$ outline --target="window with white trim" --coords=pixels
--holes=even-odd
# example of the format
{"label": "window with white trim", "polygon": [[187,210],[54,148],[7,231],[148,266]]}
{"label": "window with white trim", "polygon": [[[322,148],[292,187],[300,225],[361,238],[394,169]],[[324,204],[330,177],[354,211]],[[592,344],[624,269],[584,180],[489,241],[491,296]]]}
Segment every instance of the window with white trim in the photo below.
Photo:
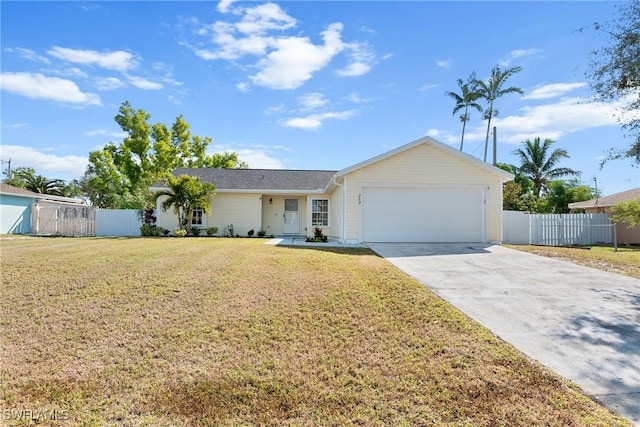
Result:
{"label": "window with white trim", "polygon": [[329,199],[312,199],[312,226],[323,226],[327,227],[329,224]]}
{"label": "window with white trim", "polygon": [[200,208],[195,208],[193,211],[192,216],[191,225],[203,225],[203,210]]}

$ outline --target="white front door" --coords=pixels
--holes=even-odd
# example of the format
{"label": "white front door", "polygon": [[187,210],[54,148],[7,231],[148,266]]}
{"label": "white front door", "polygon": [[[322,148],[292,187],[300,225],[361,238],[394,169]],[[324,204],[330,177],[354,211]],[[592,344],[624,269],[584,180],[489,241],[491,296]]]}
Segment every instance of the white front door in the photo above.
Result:
{"label": "white front door", "polygon": [[299,222],[299,218],[298,199],[284,199],[283,227],[283,234],[299,234],[300,230]]}

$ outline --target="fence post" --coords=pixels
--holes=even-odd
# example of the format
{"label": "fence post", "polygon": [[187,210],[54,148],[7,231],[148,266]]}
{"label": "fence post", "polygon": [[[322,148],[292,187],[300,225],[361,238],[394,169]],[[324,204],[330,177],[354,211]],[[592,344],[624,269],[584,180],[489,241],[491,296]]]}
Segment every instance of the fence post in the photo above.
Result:
{"label": "fence post", "polygon": [[614,248],[614,252],[617,252],[618,248],[617,241],[617,223],[613,223],[613,236]]}

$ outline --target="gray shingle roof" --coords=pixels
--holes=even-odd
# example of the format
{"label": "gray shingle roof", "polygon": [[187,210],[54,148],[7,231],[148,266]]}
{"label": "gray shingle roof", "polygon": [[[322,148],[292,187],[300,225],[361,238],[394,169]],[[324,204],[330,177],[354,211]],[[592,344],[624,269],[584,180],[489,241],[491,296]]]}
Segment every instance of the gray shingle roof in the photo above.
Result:
{"label": "gray shingle roof", "polygon": [[628,201],[640,197],[640,187],[636,188],[606,196],[596,199],[592,199],[587,201],[571,203],[567,206],[572,209],[586,208],[599,207],[607,207],[612,206],[621,201]]}
{"label": "gray shingle roof", "polygon": [[184,174],[197,177],[202,181],[214,184],[217,190],[295,191],[306,192],[324,190],[331,181],[337,171],[315,170],[291,170],[269,169],[225,169],[203,168],[177,168],[173,173],[176,177]]}

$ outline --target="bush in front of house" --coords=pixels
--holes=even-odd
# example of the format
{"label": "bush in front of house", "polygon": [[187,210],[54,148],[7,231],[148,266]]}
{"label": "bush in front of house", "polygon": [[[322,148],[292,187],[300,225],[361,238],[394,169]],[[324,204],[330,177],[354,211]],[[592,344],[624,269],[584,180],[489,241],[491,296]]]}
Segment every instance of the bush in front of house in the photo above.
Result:
{"label": "bush in front of house", "polygon": [[144,223],[140,228],[141,237],[142,236],[150,236],[157,237],[161,235],[164,228],[153,225],[148,224]]}
{"label": "bush in front of house", "polygon": [[178,228],[174,230],[173,235],[176,237],[185,237],[187,233],[186,229],[180,228]]}
{"label": "bush in front of house", "polygon": [[206,231],[207,236],[214,236],[218,231],[218,227],[214,227],[209,227],[205,228],[205,233]]}

